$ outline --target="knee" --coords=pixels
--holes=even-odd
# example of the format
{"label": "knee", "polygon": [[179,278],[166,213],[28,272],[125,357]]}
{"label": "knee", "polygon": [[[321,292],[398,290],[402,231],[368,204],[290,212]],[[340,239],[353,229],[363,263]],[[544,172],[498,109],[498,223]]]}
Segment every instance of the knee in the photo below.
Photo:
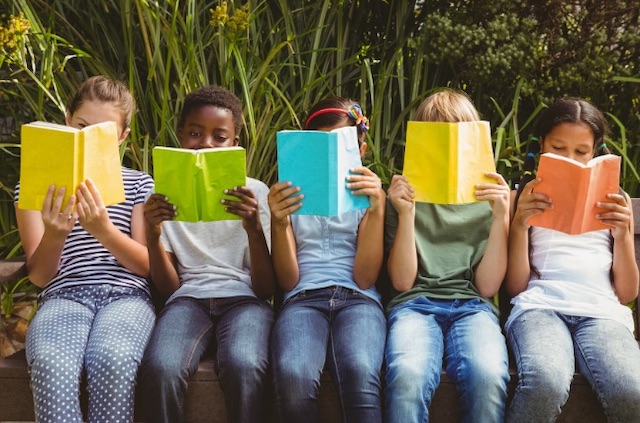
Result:
{"label": "knee", "polygon": [[268,363],[268,358],[266,355],[252,354],[241,354],[230,356],[223,360],[219,359],[218,365],[219,365],[220,378],[233,378],[241,380],[254,381],[259,381],[263,379],[267,373]]}
{"label": "knee", "polygon": [[466,379],[465,383],[469,386],[470,390],[476,394],[486,393],[492,395],[496,392],[502,392],[506,396],[507,383],[509,378],[508,367],[506,361],[498,360],[481,360],[470,364],[462,377]]}
{"label": "knee", "polygon": [[440,380],[440,371],[433,370],[425,372],[425,368],[419,368],[411,364],[409,360],[399,360],[395,362],[387,364],[385,379],[386,384],[385,393],[392,401],[413,402],[424,401],[432,397]]}

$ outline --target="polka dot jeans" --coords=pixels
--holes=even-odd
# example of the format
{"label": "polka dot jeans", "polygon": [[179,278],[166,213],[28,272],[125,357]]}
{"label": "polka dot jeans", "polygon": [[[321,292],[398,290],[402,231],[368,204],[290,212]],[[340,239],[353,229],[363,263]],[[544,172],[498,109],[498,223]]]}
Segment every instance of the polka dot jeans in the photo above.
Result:
{"label": "polka dot jeans", "polygon": [[55,291],[43,298],[28,331],[26,347],[37,422],[83,422],[79,399],[80,384],[83,372],[86,376],[89,401],[88,422],[132,422],[135,386],[137,370],[155,322],[155,312],[150,300],[145,292],[138,289],[104,284],[64,288]]}

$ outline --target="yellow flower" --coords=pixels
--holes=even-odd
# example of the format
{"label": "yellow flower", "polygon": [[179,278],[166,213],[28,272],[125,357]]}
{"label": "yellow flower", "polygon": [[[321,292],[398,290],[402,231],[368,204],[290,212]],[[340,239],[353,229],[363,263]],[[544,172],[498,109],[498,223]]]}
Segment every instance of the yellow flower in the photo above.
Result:
{"label": "yellow flower", "polygon": [[229,29],[237,33],[244,31],[248,28],[249,23],[250,9],[250,4],[248,3],[238,9],[236,9],[234,14],[229,20],[228,25]]}
{"label": "yellow flower", "polygon": [[[11,58],[15,58],[15,52],[19,45],[19,43],[30,28],[30,22],[23,17],[25,16],[21,13],[17,16],[9,16],[5,25],[0,25],[0,54],[6,55]],[[0,15],[0,22],[6,20],[6,15]]]}
{"label": "yellow flower", "polygon": [[210,9],[211,18],[210,22],[209,22],[211,26],[223,26],[229,20],[228,11],[227,13],[228,7],[226,1],[222,1],[220,5],[216,6],[215,9]]}

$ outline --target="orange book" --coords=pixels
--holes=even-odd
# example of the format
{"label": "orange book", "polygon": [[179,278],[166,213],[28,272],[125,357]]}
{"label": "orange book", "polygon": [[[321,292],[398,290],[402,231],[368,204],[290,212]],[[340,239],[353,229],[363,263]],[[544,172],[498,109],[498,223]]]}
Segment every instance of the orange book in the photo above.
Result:
{"label": "orange book", "polygon": [[609,228],[596,219],[595,215],[604,210],[596,206],[596,202],[612,202],[605,195],[619,192],[620,157],[612,154],[608,154],[596,157],[591,160],[585,165],[574,160],[552,153],[541,154],[537,175],[542,180],[533,191],[543,193],[550,197],[554,208],[545,210],[544,213],[531,217],[528,222],[533,226],[542,227],[559,231],[569,234],[577,234]]}

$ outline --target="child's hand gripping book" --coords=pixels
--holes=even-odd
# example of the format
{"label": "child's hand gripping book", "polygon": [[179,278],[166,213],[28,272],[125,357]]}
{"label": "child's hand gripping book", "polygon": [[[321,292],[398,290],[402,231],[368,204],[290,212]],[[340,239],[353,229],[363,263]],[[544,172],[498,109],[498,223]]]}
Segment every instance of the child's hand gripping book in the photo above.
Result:
{"label": "child's hand gripping book", "polygon": [[154,147],[153,152],[155,191],[168,197],[169,201],[177,207],[177,215],[174,220],[188,222],[230,220],[238,220],[241,218],[228,212],[220,201],[224,198],[238,200],[224,194],[224,190],[246,185],[246,160],[244,147],[231,147],[209,148],[199,150],[164,147]]}
{"label": "child's hand gripping book", "polygon": [[105,205],[117,204],[125,200],[119,151],[117,127],[114,122],[104,122],[78,129],[68,126],[45,122],[32,122],[21,127],[21,162],[19,208],[31,210],[41,210],[49,186],[54,183],[57,188],[66,187],[62,210],[66,207],[70,195],[74,194],[79,184],[89,178],[94,182]]}
{"label": "child's hand gripping book", "polygon": [[483,121],[449,123],[443,122],[424,122],[408,121],[403,174],[414,188],[415,201],[442,204],[464,204],[478,201],[475,196],[475,184],[496,182],[492,178],[485,177],[486,172],[496,172],[492,149],[489,122]]}
{"label": "child's hand gripping book", "polygon": [[293,185],[301,188],[300,193],[304,195],[303,206],[293,214],[306,215],[336,216],[348,211],[367,208],[370,206],[368,197],[354,195],[346,186],[346,176],[350,174],[350,169],[362,166],[357,136],[356,127],[343,127],[330,132],[307,130],[279,131],[277,135],[278,175],[280,181],[292,181]]}
{"label": "child's hand gripping book", "polygon": [[541,214],[532,216],[528,223],[534,226],[542,227],[559,231],[570,234],[580,234],[586,232],[610,228],[595,218],[595,214],[603,210],[596,207],[596,202],[611,202],[605,195],[619,192],[620,157],[612,154],[608,154],[596,157],[589,161],[586,165],[560,155],[545,152],[540,158],[537,175],[542,181],[535,187],[534,191],[546,194],[552,201],[553,209],[547,209]]}

